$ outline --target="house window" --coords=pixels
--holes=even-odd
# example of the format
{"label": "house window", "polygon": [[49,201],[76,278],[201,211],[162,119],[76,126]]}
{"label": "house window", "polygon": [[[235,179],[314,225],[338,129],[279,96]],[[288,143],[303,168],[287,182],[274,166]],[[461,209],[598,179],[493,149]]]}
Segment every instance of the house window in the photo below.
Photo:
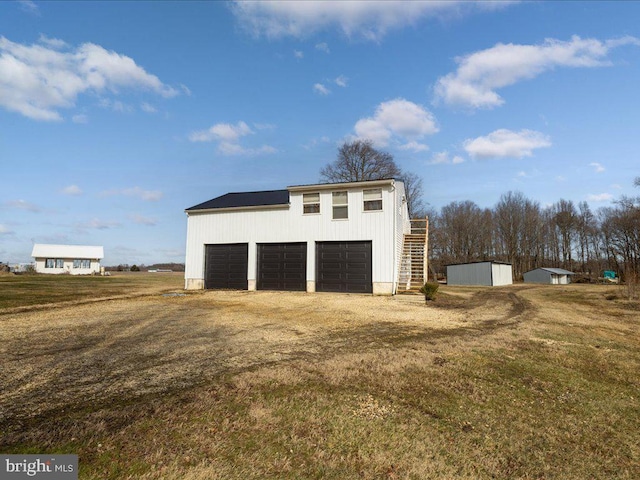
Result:
{"label": "house window", "polygon": [[86,269],[90,268],[90,263],[92,262],[88,259],[75,259],[73,262],[73,268],[76,269]]}
{"label": "house window", "polygon": [[333,219],[348,219],[348,195],[346,191],[341,192],[333,192],[332,195],[333,215]]}
{"label": "house window", "polygon": [[366,189],[363,191],[364,207],[364,211],[378,211],[382,210],[382,189]]}
{"label": "house window", "polygon": [[303,214],[315,214],[320,213],[320,193],[310,193],[308,194],[303,194]]}
{"label": "house window", "polygon": [[64,260],[62,259],[53,259],[49,258],[45,260],[45,268],[63,268],[64,266]]}

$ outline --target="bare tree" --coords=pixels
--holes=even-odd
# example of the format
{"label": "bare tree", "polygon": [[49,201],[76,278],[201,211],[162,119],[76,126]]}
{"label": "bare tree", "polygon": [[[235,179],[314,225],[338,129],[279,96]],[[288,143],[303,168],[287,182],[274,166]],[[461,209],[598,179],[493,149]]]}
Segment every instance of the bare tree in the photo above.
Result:
{"label": "bare tree", "polygon": [[422,178],[412,172],[402,172],[401,179],[404,183],[405,193],[409,214],[409,218],[422,218],[426,217],[426,211],[424,207]]}
{"label": "bare tree", "polygon": [[346,142],[339,148],[337,160],[322,168],[320,173],[322,180],[330,183],[366,181],[384,179],[399,178],[401,173],[391,154],[376,150],[370,140],[355,140],[351,142]]}

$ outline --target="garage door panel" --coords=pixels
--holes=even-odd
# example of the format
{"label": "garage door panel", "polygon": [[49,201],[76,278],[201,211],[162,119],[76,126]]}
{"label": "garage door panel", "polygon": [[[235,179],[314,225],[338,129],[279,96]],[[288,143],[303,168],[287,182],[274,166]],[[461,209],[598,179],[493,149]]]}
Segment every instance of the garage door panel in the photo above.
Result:
{"label": "garage door panel", "polygon": [[299,243],[258,244],[258,276],[257,289],[262,290],[306,291],[306,243]]}
{"label": "garage door panel", "polygon": [[248,263],[248,244],[214,244],[205,246],[205,288],[210,289],[239,289],[246,290],[248,287],[247,275]]}
{"label": "garage door panel", "polygon": [[372,245],[370,241],[358,241],[356,242],[317,242],[316,247],[317,274],[316,279],[316,290],[322,292],[337,292],[372,293]]}

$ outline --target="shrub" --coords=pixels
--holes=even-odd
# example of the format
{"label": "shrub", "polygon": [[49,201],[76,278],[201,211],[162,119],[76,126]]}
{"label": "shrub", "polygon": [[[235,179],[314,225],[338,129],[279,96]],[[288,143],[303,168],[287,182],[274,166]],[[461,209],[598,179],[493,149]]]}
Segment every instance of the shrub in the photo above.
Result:
{"label": "shrub", "polygon": [[440,284],[432,282],[427,282],[420,288],[420,292],[425,295],[425,303],[431,300],[435,300],[437,292]]}

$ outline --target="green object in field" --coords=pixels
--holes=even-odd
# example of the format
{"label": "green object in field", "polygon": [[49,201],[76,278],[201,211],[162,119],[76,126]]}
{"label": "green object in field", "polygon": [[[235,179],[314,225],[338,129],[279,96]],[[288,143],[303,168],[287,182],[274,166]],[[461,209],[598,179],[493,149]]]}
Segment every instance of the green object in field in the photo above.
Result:
{"label": "green object in field", "polygon": [[604,271],[604,278],[609,279],[615,279],[616,277],[616,273],[613,271]]}

